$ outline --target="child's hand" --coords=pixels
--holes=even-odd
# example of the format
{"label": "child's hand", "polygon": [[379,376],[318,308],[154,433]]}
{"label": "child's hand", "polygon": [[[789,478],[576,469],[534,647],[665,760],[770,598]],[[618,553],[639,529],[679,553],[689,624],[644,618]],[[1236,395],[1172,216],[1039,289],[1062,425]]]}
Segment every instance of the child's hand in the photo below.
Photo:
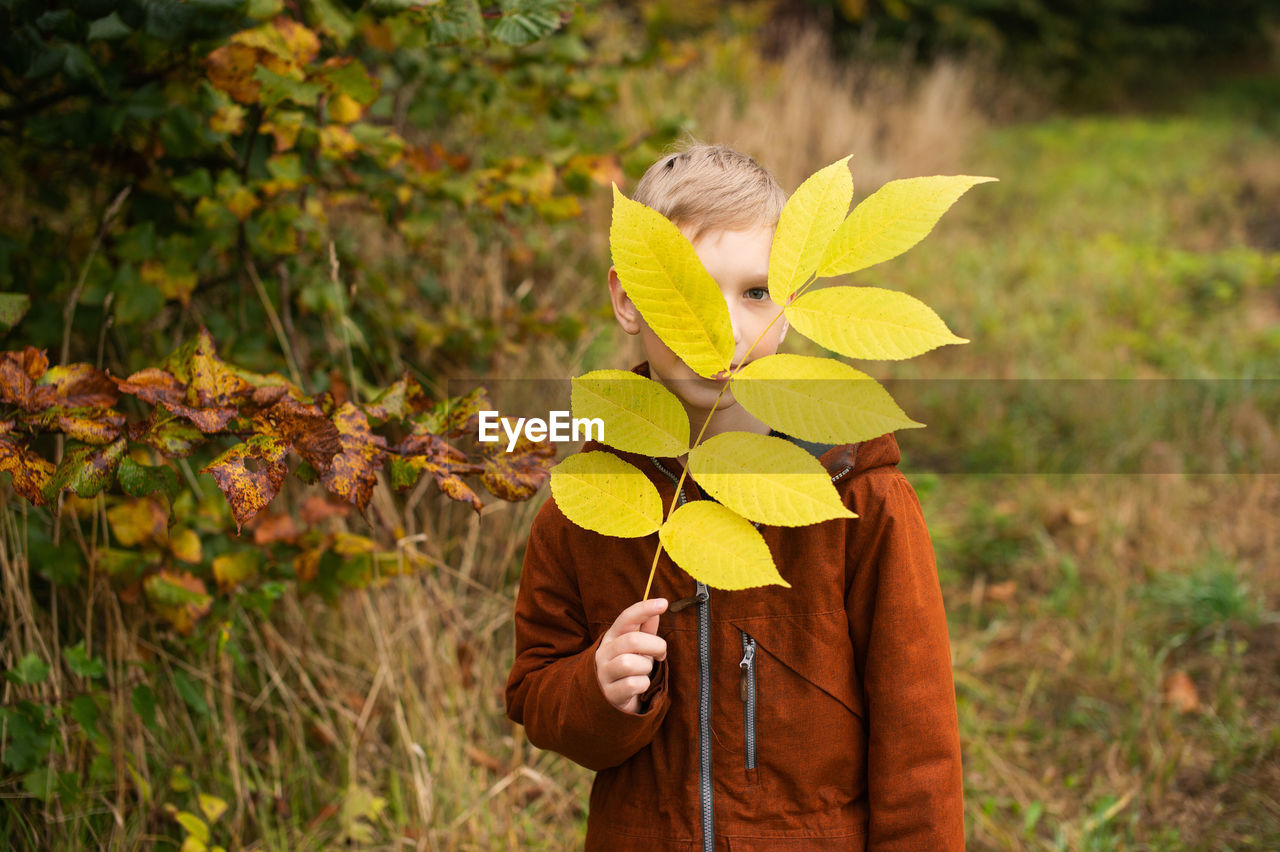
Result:
{"label": "child's hand", "polygon": [[659,615],[667,610],[668,600],[661,598],[654,598],[634,604],[623,611],[607,631],[598,647],[595,657],[597,676],[601,688],[609,703],[626,713],[639,714],[639,696],[649,688],[651,674],[655,661],[666,659],[667,642],[656,635]]}

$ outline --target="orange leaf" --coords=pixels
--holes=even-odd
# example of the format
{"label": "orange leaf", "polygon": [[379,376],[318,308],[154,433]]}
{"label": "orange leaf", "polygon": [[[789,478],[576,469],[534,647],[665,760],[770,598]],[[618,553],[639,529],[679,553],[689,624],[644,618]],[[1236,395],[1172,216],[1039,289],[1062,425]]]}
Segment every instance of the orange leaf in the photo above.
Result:
{"label": "orange leaf", "polygon": [[1198,711],[1201,707],[1197,689],[1194,683],[1184,670],[1179,669],[1169,674],[1164,680],[1163,689],[1165,702],[1172,705],[1181,713],[1190,713]]}
{"label": "orange leaf", "polygon": [[548,480],[556,452],[554,445],[549,441],[532,442],[522,435],[510,453],[499,444],[486,445],[486,449],[496,447],[486,454],[482,482],[492,494],[506,501],[520,501],[528,499]]}
{"label": "orange leaf", "polygon": [[243,104],[251,104],[257,101],[261,85],[253,76],[258,63],[259,53],[255,48],[240,44],[228,44],[214,50],[205,59],[206,73],[213,86],[225,92],[235,100]]}
{"label": "orange leaf", "polygon": [[12,475],[13,487],[17,493],[35,505],[45,505],[43,490],[55,470],[55,466],[51,463],[22,445],[11,442],[4,437],[0,437],[0,472],[8,472]]}
{"label": "orange leaf", "polygon": [[210,473],[228,500],[237,524],[237,532],[275,497],[288,470],[283,460],[289,449],[287,442],[276,436],[258,434],[228,450],[200,471]]}
{"label": "orange leaf", "polygon": [[292,516],[288,514],[274,514],[269,513],[258,516],[252,527],[254,543],[261,546],[277,542],[293,543],[297,540],[299,533],[298,527]]}
{"label": "orange leaf", "polygon": [[48,367],[47,353],[27,345],[22,351],[11,351],[0,353],[0,402],[15,404],[28,411],[38,411],[48,404],[48,392],[41,393],[37,391],[35,383],[46,371]]}
{"label": "orange leaf", "polygon": [[371,433],[367,416],[351,402],[346,402],[335,414],[333,420],[340,434],[342,452],[334,456],[329,471],[321,473],[321,480],[329,491],[346,501],[355,504],[363,511],[369,502],[376,479],[376,473],[382,466],[386,441],[384,437]]}
{"label": "orange leaf", "polygon": [[324,496],[316,495],[310,495],[304,501],[300,514],[302,522],[309,526],[314,526],[326,518],[334,516],[344,517],[349,514],[350,508],[348,504],[335,502]]}

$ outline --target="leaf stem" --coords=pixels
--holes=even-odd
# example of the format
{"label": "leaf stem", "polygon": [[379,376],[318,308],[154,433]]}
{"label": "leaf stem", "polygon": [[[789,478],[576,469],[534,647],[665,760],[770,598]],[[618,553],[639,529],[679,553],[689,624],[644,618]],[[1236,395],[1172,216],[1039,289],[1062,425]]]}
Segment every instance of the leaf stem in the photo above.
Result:
{"label": "leaf stem", "polygon": [[[725,380],[704,421],[701,428],[690,449],[699,445],[712,416],[716,409],[720,400],[729,386],[733,378],[744,366],[747,359],[772,326],[785,313],[785,308],[775,315],[748,349],[738,367],[730,372],[729,378]],[[642,598],[643,601],[648,599],[656,573],[656,569],[663,549],[661,539],[659,538]],[[672,500],[668,507],[665,519],[669,519],[676,507],[689,464],[682,465],[680,476],[676,484]],[[804,285],[807,287],[812,279]]]}

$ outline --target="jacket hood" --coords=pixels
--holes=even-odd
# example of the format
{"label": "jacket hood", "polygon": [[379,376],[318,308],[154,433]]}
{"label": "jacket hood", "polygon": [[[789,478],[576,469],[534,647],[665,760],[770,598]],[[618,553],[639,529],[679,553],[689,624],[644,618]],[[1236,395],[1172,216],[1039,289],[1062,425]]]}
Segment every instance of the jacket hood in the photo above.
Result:
{"label": "jacket hood", "polygon": [[[833,476],[850,467],[850,473],[858,473],[872,468],[897,464],[901,457],[900,451],[895,435],[891,432],[873,439],[859,442],[831,445],[804,441],[774,430],[770,434],[790,440],[815,455]],[[654,465],[645,463],[646,457],[618,450],[596,441],[588,441],[583,447],[583,451],[598,450],[607,450],[650,472]],[[631,368],[631,372],[650,378],[649,364],[647,360]],[[659,459],[670,469],[678,470],[683,466],[674,458]]]}

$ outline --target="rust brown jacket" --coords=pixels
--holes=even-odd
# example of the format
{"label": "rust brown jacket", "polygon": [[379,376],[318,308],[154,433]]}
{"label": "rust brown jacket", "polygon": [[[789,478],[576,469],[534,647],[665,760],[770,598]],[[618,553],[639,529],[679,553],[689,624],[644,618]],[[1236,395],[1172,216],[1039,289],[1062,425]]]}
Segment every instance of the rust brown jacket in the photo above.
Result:
{"label": "rust brown jacket", "polygon": [[[688,603],[661,616],[658,633],[668,641],[668,658],[656,666],[643,715],[626,714],[607,703],[596,679],[594,653],[602,635],[624,608],[641,599],[658,536],[635,539],[610,538],[575,526],[548,498],[532,523],[515,610],[516,658],[505,690],[509,717],[525,726],[529,741],[597,771],[589,802],[587,851],[714,850],[921,850],[942,852],[964,849],[961,758],[948,632],[931,542],[915,492],[896,466],[901,454],[892,433],[858,444],[811,448],[829,471],[846,505],[860,517],[795,528],[759,526],[790,589],[776,586],[729,592],[702,587],[662,554],[651,595]],[[682,467],[675,459],[651,459],[588,442],[583,450],[609,450],[647,473],[668,506]],[[705,498],[690,477],[681,486],[686,500]]]}

